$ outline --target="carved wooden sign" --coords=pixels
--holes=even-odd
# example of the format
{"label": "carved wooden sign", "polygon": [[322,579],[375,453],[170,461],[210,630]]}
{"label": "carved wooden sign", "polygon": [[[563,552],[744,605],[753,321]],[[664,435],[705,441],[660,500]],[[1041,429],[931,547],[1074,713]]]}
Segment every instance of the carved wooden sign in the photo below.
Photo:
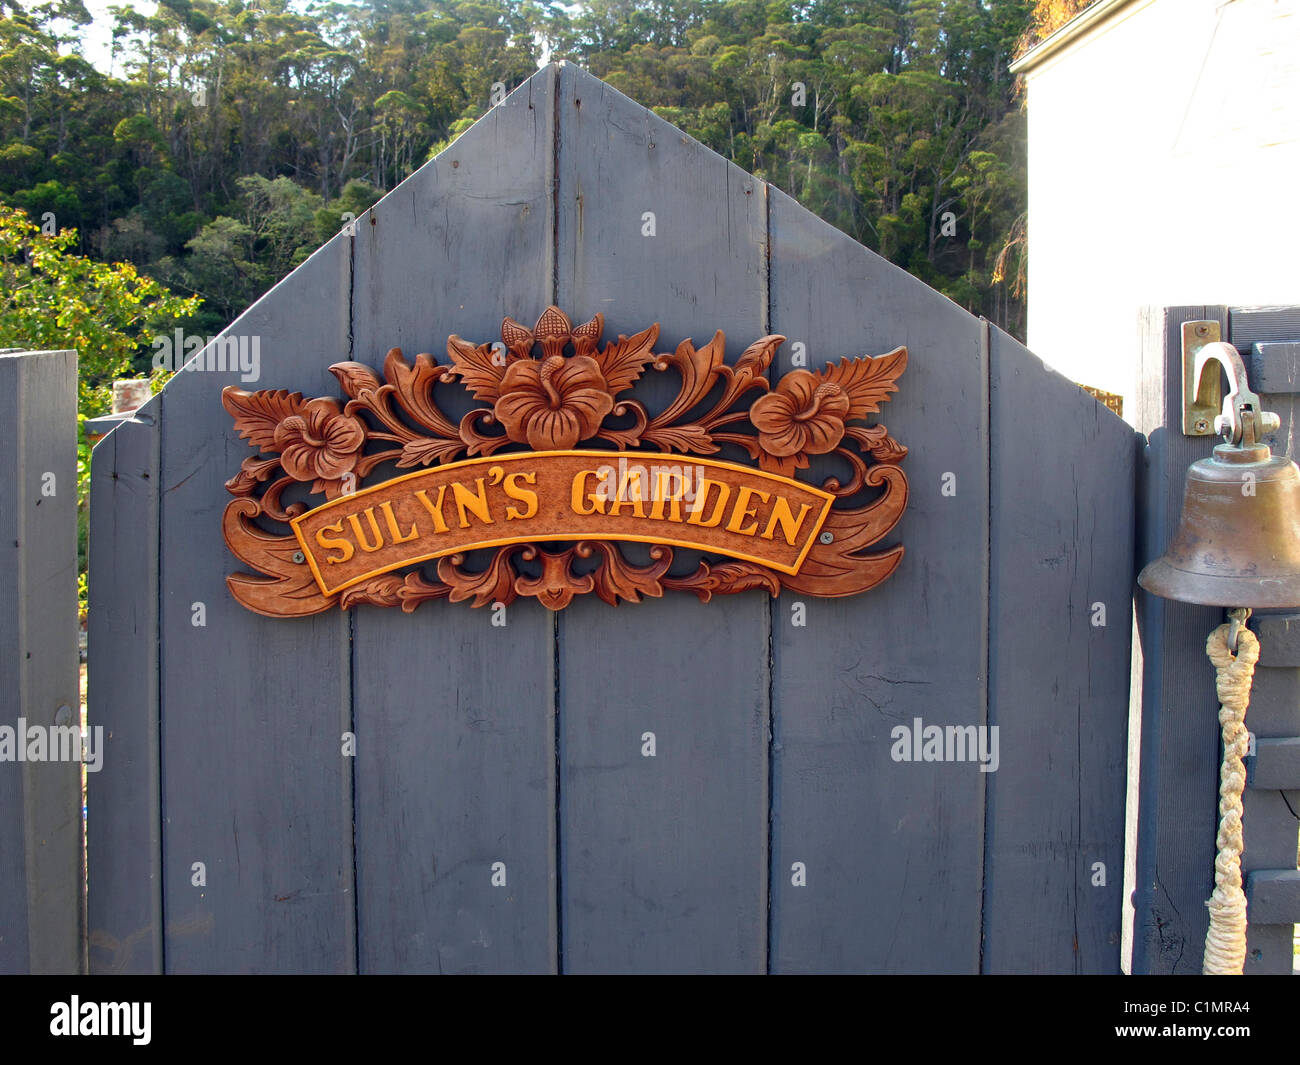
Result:
{"label": "carved wooden sign", "polygon": [[[772,386],[765,374],[784,336],[761,337],[728,366],[721,331],[702,349],[684,340],[672,354],[654,353],[659,326],[601,345],[603,316],[574,327],[563,311],[550,306],[531,330],[505,318],[499,342],[475,344],[449,336],[447,364],[421,353],[411,365],[396,347],[387,354],[382,380],[364,364],[343,361],[330,367],[348,397],[346,403],[282,391],[223,390],[223,404],[255,452],[226,486],[234,497],[223,518],[224,539],[234,555],[259,573],[228,576],[231,593],[246,608],[272,617],[301,616],[367,603],[413,610],[424,600],[444,598],[480,606],[530,595],[555,611],[589,592],[612,604],[674,589],[694,591],[701,599],[756,588],[834,597],[861,593],[888,577],[902,558],[902,545],[871,554],[868,549],[893,529],[907,505],[907,481],[899,463],[907,452],[881,425],[857,425],[889,398],[908,360],[905,347],[877,357],[845,358],[816,372],[794,369]],[[628,393],[647,370],[677,373],[679,392],[656,416]],[[818,454],[846,459],[852,475],[810,484],[795,477]],[[434,387],[461,385],[480,403],[455,423],[438,406]],[[675,547],[706,552],[693,571],[672,575]],[[629,561],[619,544],[650,543],[648,566]],[[757,462],[756,467],[714,458],[726,444]],[[363,481],[384,463],[406,472],[368,485]],[[469,564],[469,551],[495,549],[485,566]],[[321,499],[284,503],[286,491]]]}

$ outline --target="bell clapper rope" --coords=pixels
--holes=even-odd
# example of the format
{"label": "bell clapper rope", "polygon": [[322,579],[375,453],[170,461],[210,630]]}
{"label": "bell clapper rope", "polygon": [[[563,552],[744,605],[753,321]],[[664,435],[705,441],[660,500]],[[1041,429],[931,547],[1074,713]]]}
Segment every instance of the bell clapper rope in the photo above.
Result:
{"label": "bell clapper rope", "polygon": [[1244,760],[1249,748],[1249,734],[1244,724],[1259,647],[1258,638],[1245,626],[1251,612],[1247,607],[1229,610],[1230,621],[1217,627],[1207,639],[1207,654],[1217,672],[1216,684],[1224,754],[1220,771],[1219,825],[1216,842],[1215,887],[1207,904],[1210,914],[1203,959],[1203,975],[1241,975],[1243,970],[1247,943],[1247,908],[1241,877],[1241,855],[1244,848],[1242,822],[1242,797],[1246,780]]}

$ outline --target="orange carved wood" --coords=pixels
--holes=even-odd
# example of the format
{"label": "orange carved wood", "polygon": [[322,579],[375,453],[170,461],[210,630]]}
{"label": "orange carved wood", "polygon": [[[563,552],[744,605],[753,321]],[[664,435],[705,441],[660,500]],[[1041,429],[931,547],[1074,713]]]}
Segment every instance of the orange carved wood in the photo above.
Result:
{"label": "orange carved wood", "polygon": [[[762,336],[728,365],[722,331],[701,348],[685,340],[671,354],[655,352],[659,325],[602,344],[603,316],[577,326],[552,305],[531,329],[505,318],[499,342],[476,344],[450,335],[445,363],[422,353],[411,364],[397,347],[386,356],[382,378],[363,363],[331,365],[347,400],[226,387],[222,398],[239,434],[255,449],[230,481],[223,533],[231,552],[256,573],[229,576],[230,592],[248,609],[270,616],[301,616],[366,603],[412,610],[427,599],[469,600],[475,607],[529,596],[560,610],[576,595],[595,594],[611,605],[683,589],[702,599],[758,588],[832,597],[859,594],[890,576],[904,549],[869,550],[895,527],[908,501],[903,448],[882,425],[861,424],[893,394],[908,359],[905,347],[877,357],[845,358],[818,371],[793,370],[771,386],[766,373],[784,336]],[[645,373],[671,371],[679,378],[678,395],[654,417],[630,392]],[[848,461],[852,476],[811,485],[796,476],[822,454]],[[466,388],[481,405],[454,423],[437,406],[437,387]],[[669,576],[675,547],[717,552],[688,575]],[[633,565],[619,549],[625,541],[650,541],[650,566]],[[469,568],[464,554],[478,547],[496,547],[486,569]],[[756,469],[714,459],[727,444],[749,456]],[[283,504],[283,493],[294,484],[305,485],[314,502]],[[364,480],[386,462],[406,476]],[[845,502],[869,489],[877,494],[862,506]]]}

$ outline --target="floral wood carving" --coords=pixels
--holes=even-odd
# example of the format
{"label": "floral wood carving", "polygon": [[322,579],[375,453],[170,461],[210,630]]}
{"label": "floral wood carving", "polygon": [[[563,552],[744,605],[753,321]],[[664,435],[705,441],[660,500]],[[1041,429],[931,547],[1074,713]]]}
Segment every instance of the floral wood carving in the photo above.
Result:
{"label": "floral wood carving", "polygon": [[[469,601],[476,607],[530,597],[557,611],[578,595],[593,594],[612,605],[674,590],[692,591],[702,600],[752,589],[836,597],[861,593],[888,577],[901,561],[903,546],[870,551],[898,523],[908,499],[902,447],[882,425],[863,424],[891,396],[907,363],[907,350],[841,360],[817,371],[792,370],[772,385],[766,375],[783,336],[762,336],[729,365],[721,330],[702,348],[684,340],[671,354],[655,352],[659,325],[602,344],[603,316],[576,326],[554,305],[530,329],[506,317],[499,342],[477,344],[450,335],[446,363],[425,352],[409,362],[398,347],[387,352],[382,378],[364,363],[342,362],[330,366],[347,400],[227,387],[222,398],[239,434],[254,449],[225,487],[233,496],[222,523],[231,553],[256,572],[229,575],[230,592],[248,609],[270,616],[303,616],[364,603],[412,610],[427,600]],[[676,397],[656,415],[630,393],[646,373],[673,373],[679,382]],[[820,455],[834,455],[848,463],[849,480],[830,477],[815,486],[796,477]],[[465,388],[479,404],[456,422],[443,413],[435,396],[436,386]],[[686,575],[669,575],[676,547],[715,553]],[[650,565],[633,564],[620,545],[648,541]],[[485,569],[467,565],[467,552],[483,546],[496,549]],[[758,465],[744,467],[717,457],[729,444]],[[313,504],[282,501],[293,485],[303,485]],[[386,462],[402,475],[364,482]]]}

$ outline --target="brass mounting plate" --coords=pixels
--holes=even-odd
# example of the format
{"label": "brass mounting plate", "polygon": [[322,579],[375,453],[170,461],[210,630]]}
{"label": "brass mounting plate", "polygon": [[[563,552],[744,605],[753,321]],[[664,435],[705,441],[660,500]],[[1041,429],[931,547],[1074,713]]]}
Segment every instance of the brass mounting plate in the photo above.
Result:
{"label": "brass mounting plate", "polygon": [[1221,341],[1221,326],[1217,320],[1186,321],[1182,325],[1182,434],[1189,436],[1216,436],[1215,420],[1222,412],[1222,388],[1219,374],[1208,374],[1204,388],[1198,398],[1195,371],[1197,356],[1206,345]]}

